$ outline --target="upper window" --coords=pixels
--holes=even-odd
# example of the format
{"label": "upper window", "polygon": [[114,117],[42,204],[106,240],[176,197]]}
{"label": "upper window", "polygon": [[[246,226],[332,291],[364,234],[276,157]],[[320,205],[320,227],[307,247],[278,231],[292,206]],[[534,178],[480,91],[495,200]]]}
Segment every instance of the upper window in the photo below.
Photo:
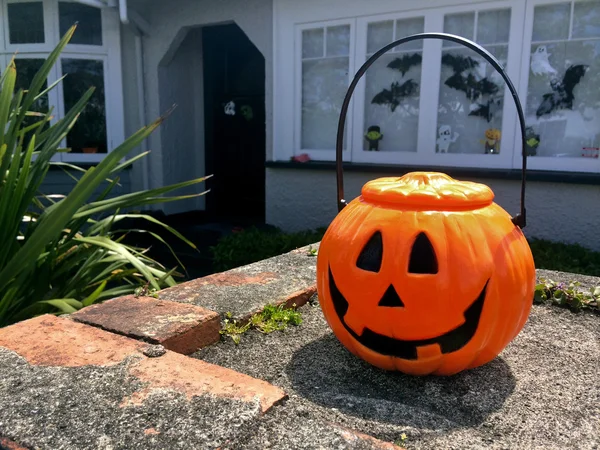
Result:
{"label": "upper window", "polygon": [[64,35],[73,24],[79,22],[78,28],[71,39],[70,44],[77,44],[102,46],[102,22],[100,9],[77,3],[59,1],[59,24],[60,34]]}
{"label": "upper window", "polygon": [[7,17],[8,39],[11,44],[36,44],[45,42],[44,27],[43,3],[40,1],[36,2],[7,3]]}
{"label": "upper window", "polygon": [[600,0],[587,0],[535,5],[533,9],[533,18],[526,100],[526,120],[528,127],[528,150],[530,155],[538,157],[598,158],[600,143],[600,52]]}
{"label": "upper window", "polygon": [[[112,9],[102,9],[75,2],[54,0],[45,1],[13,0],[0,0],[0,11],[7,11],[0,16],[0,31],[5,40],[0,42],[0,70],[15,56],[18,76],[17,86],[27,88],[33,77],[49,53],[73,24],[77,23],[77,28],[68,45],[61,54],[59,62],[52,70],[47,81],[51,83],[63,76],[63,81],[34,105],[37,111],[47,111],[51,105],[54,109],[54,113],[58,118],[63,117],[90,87],[94,87],[95,91],[79,118],[62,145],[70,149],[69,153],[61,153],[56,157],[61,160],[75,162],[98,161],[108,152],[123,140],[122,112],[121,102],[120,45],[118,33],[106,33],[107,26],[118,30],[118,13]],[[108,70],[109,65],[114,71]]]}

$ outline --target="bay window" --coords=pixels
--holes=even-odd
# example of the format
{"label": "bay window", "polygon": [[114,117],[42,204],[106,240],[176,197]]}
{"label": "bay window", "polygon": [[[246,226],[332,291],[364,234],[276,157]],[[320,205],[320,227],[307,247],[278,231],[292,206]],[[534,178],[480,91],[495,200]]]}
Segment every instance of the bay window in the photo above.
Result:
{"label": "bay window", "polygon": [[37,111],[47,111],[51,106],[56,120],[64,116],[90,87],[95,87],[94,93],[74,126],[62,145],[69,148],[70,152],[57,154],[54,159],[69,162],[97,162],[124,140],[121,69],[120,56],[120,26],[117,12],[112,8],[97,8],[76,2],[61,0],[30,1],[26,0],[0,0],[0,69],[4,69],[14,55],[17,69],[17,86],[26,89],[50,52],[55,48],[61,38],[74,23],[78,23],[76,31],[48,76],[47,85],[65,76],[63,80],[32,107]]}
{"label": "bay window", "polygon": [[[350,18],[335,19],[333,8],[321,7],[331,20],[309,21],[309,15],[319,15],[318,9],[308,8],[306,15],[296,27],[294,56],[296,95],[276,100],[275,113],[275,146],[293,148],[293,154],[308,153],[312,160],[333,161],[340,108],[351,79],[366,60],[385,45],[404,36],[424,32],[444,32],[465,37],[480,44],[496,57],[516,87],[526,117],[527,147],[529,169],[600,172],[600,42],[600,0],[511,0],[453,4],[452,0],[438,0],[438,6],[422,9],[416,4],[406,5],[410,10],[391,12],[368,13],[355,2],[349,3]],[[355,89],[346,120],[344,160],[359,163],[518,169],[521,164],[521,140],[515,105],[501,75],[482,57],[462,45],[447,41],[429,39],[414,41],[398,46],[379,58],[365,73]],[[276,77],[284,77],[287,69],[277,63],[289,59],[276,49]],[[276,124],[292,118],[293,129],[290,135]],[[280,39],[276,46],[285,46],[285,39]]]}

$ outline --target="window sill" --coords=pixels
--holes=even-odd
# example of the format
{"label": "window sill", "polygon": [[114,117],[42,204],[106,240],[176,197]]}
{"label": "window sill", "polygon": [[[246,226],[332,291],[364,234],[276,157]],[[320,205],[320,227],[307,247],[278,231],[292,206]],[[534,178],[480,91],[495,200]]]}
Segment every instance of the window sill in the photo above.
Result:
{"label": "window sill", "polygon": [[[463,177],[484,178],[508,180],[521,180],[521,169],[502,169],[468,168],[423,166],[409,166],[403,165],[356,163],[344,162],[344,170],[349,172],[356,171],[372,173],[392,174],[400,176],[413,171],[433,171],[442,172],[454,177]],[[600,173],[531,170],[527,169],[527,181],[554,182],[587,185],[600,185]],[[264,164],[267,168],[317,170],[326,170],[335,171],[335,162],[323,161],[311,161],[303,163],[287,161],[268,161]]]}

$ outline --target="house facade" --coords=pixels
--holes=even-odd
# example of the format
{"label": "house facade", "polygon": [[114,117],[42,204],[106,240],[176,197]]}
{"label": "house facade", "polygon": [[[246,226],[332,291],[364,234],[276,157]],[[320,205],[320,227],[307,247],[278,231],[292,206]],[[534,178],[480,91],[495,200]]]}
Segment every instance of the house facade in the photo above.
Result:
{"label": "house facade", "polygon": [[[291,231],[326,226],[336,215],[335,141],[341,104],[349,84],[361,65],[381,47],[404,36],[424,32],[446,32],[475,40],[499,60],[517,90],[526,118],[528,165],[526,234],[538,237],[577,243],[600,251],[600,238],[596,230],[600,213],[600,0],[429,0],[425,3],[405,0],[302,0],[159,1],[155,0],[1,0],[0,66],[17,50],[17,61],[29,74],[75,20],[79,28],[48,82],[70,74],[47,99],[59,117],[90,83],[101,87],[67,143],[73,151],[60,157],[80,164],[97,162],[127,136],[177,105],[160,128],[139,148],[152,154],[133,166],[122,181],[122,191],[151,188],[214,173],[213,179],[188,191],[211,189],[205,196],[162,206],[167,213],[207,210],[214,217],[249,216]],[[498,203],[513,215],[519,210],[521,154],[520,130],[513,99],[498,73],[477,54],[458,44],[435,39],[412,41],[389,51],[372,65],[356,87],[347,113],[343,152],[346,199],[357,197],[364,182],[379,176],[400,175],[413,170],[440,170],[454,177],[482,182],[492,187]],[[69,180],[57,171],[48,180],[48,190],[69,190]]]}

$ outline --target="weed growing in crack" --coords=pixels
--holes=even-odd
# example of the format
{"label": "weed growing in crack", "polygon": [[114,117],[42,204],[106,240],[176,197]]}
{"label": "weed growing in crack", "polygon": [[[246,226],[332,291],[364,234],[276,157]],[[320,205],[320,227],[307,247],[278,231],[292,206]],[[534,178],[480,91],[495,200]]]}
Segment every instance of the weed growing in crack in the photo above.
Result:
{"label": "weed growing in crack", "polygon": [[588,294],[579,288],[580,283],[575,281],[567,283],[558,283],[552,280],[541,279],[539,284],[536,284],[534,300],[534,304],[551,304],[568,308],[575,313],[582,310],[590,310],[599,314],[600,286],[592,287]]}
{"label": "weed growing in crack", "polygon": [[266,305],[262,311],[252,316],[249,321],[242,324],[232,318],[232,313],[226,313],[224,324],[220,333],[230,337],[236,345],[241,341],[241,335],[251,329],[256,329],[261,332],[267,334],[277,331],[282,331],[290,325],[299,326],[302,322],[301,314],[295,308],[297,304],[293,304],[291,308],[285,308],[284,305],[277,306],[273,305]]}

